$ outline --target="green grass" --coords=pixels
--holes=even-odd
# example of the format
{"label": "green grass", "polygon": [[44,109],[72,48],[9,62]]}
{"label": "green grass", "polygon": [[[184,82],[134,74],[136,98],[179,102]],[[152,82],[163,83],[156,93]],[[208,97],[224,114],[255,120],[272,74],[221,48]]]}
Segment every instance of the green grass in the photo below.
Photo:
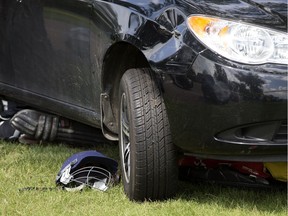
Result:
{"label": "green grass", "polygon": [[[89,149],[94,149],[110,157],[118,159],[118,147],[113,145],[108,146],[102,145],[90,146],[86,148],[80,147],[73,147],[61,144],[57,145],[53,144],[45,145],[26,145],[15,143],[0,142],[0,215],[42,215],[103,215],[107,216],[112,215],[192,215],[214,216],[223,215],[247,215],[251,216],[266,215],[287,215],[287,191],[240,189],[241,188],[221,187],[216,185],[198,184],[193,184],[186,182],[179,182],[178,186],[179,190],[175,198],[170,200],[159,202],[150,202],[138,203],[129,201],[124,194],[122,185],[120,184],[113,187],[106,192],[95,191],[91,189],[87,189],[81,192],[69,192],[55,189],[55,178],[63,162],[70,156],[75,153]],[[23,191],[18,190],[25,187],[50,187],[54,190],[43,191],[39,190]]]}

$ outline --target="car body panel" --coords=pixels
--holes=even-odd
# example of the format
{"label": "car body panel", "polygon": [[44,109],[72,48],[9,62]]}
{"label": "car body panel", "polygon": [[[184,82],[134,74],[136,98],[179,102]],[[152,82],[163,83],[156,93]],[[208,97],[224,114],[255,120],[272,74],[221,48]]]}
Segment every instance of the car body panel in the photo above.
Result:
{"label": "car body panel", "polygon": [[[287,33],[287,2],[283,0],[272,1],[256,0],[231,0],[219,1],[213,0],[175,1],[167,0],[147,1],[129,0],[125,1],[71,0],[58,1],[54,0],[27,0],[23,1],[9,0],[1,0],[1,33],[0,94],[6,98],[15,100],[46,111],[52,112],[95,127],[101,127],[101,93],[110,94],[119,78],[115,73],[105,74],[105,64],[110,55],[110,51],[116,44],[123,43],[132,46],[145,57],[148,65],[156,74],[161,85],[171,126],[174,143],[183,151],[214,158],[232,156],[228,159],[239,159],[243,157],[248,160],[283,160],[287,150],[287,143],[273,141],[273,136],[286,119],[287,103],[287,65],[265,64],[252,66],[230,61],[211,51],[200,42],[195,37],[187,27],[186,18],[192,14],[202,14],[249,23]],[[234,136],[234,132],[244,128],[258,135],[251,140]],[[254,124],[265,125],[266,130],[260,128],[254,132]],[[267,138],[263,132],[272,129],[274,134]],[[105,86],[105,77],[110,80],[116,79]],[[115,64],[115,70],[120,66]]]}
{"label": "car body panel", "polygon": [[[165,77],[164,86],[164,94],[167,105],[172,131],[177,131],[175,139],[187,150],[193,142],[193,152],[200,154],[205,149],[210,149],[210,152],[206,151],[206,156],[215,157],[213,154],[220,154],[224,145],[227,153],[226,157],[232,154],[234,159],[238,153],[240,155],[262,152],[258,148],[268,148],[272,147],[264,144],[271,141],[271,145],[278,146],[279,151],[283,152],[282,159],[286,157],[287,144],[285,141],[281,143],[272,143],[273,135],[265,140],[264,138],[267,131],[263,131],[263,134],[258,134],[250,140],[232,138],[228,140],[217,138],[217,134],[230,129],[236,126],[246,128],[253,123],[263,123],[273,121],[280,122],[285,119],[287,111],[287,75],[272,73],[278,70],[286,71],[286,66],[279,66],[273,69],[268,67],[250,66],[240,68],[227,66],[227,64],[220,64],[218,60],[212,59],[216,56],[208,52],[200,54],[195,61],[191,70],[187,75],[181,75]],[[271,131],[276,131],[279,126],[272,125]],[[243,145],[248,150],[244,153]],[[182,115],[174,115],[176,111]],[[214,134],[214,136],[207,136],[207,134]],[[226,146],[225,142],[230,143]]]}

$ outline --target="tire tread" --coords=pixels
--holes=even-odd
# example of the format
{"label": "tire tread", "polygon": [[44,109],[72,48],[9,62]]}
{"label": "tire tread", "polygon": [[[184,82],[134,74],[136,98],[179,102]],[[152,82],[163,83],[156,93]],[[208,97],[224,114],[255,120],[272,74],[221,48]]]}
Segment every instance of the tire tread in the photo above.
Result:
{"label": "tire tread", "polygon": [[162,94],[155,80],[156,80],[150,69],[131,69],[124,74],[123,78],[131,94],[132,119],[135,133],[135,149],[136,161],[135,174],[136,172],[135,181],[133,187],[128,193],[129,198],[135,200],[161,200],[171,197],[175,192],[175,185],[177,178],[177,174],[176,151],[171,139],[170,129]]}

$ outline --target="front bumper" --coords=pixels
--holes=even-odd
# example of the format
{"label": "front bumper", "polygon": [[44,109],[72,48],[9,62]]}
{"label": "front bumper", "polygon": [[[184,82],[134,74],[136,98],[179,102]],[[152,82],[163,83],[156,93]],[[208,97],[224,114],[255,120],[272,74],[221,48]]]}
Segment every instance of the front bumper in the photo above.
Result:
{"label": "front bumper", "polygon": [[233,160],[258,161],[287,161],[287,66],[281,65],[269,65],[253,66],[237,64],[221,58],[209,51],[206,51],[197,57],[189,71],[184,75],[164,75],[162,80],[164,96],[169,118],[172,135],[175,144],[183,150],[197,156],[209,158]]}

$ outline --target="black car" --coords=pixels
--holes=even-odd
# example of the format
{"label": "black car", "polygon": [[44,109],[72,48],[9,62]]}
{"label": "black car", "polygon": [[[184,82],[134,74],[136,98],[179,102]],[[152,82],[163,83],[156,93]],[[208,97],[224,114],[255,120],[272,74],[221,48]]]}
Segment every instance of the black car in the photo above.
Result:
{"label": "black car", "polygon": [[119,141],[124,190],[131,200],[156,200],[170,197],[175,193],[177,181],[177,158],[180,153],[208,159],[256,162],[285,162],[287,157],[287,66],[288,60],[287,11],[287,0],[282,0],[114,0],[0,0],[0,97],[20,102],[43,111],[56,114],[101,129],[106,138]]}

